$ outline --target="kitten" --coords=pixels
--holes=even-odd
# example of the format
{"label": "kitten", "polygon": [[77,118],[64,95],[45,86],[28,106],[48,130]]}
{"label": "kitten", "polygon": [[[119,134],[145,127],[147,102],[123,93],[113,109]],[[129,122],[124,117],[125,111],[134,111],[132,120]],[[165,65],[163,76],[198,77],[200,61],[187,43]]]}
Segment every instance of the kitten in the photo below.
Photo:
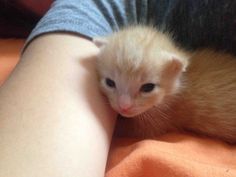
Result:
{"label": "kitten", "polygon": [[[112,107],[121,115],[127,118],[121,119],[118,123],[118,134],[125,136],[132,136],[148,138],[155,137],[169,131],[184,131],[186,130],[201,134],[219,138],[232,143],[236,142],[236,61],[232,56],[213,52],[209,50],[199,51],[193,54],[183,51],[172,42],[171,37],[150,27],[140,26],[134,26],[119,31],[108,37],[101,39],[94,39],[94,43],[101,49],[97,61],[97,69],[100,77],[101,89],[108,99]],[[130,117],[136,119],[129,119]]]}

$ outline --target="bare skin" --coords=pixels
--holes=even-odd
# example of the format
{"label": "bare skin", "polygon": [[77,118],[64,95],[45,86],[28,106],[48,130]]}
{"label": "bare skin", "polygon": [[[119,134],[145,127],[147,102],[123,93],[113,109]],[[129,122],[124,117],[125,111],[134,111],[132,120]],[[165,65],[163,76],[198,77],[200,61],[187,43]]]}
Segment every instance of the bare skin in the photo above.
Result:
{"label": "bare skin", "polygon": [[103,177],[110,143],[115,121],[116,114],[112,111],[101,95],[97,86],[97,78],[95,77],[94,58],[98,50],[93,43],[80,37],[67,34],[48,34],[35,39],[27,48],[13,73],[0,89],[0,177],[87,177]]}

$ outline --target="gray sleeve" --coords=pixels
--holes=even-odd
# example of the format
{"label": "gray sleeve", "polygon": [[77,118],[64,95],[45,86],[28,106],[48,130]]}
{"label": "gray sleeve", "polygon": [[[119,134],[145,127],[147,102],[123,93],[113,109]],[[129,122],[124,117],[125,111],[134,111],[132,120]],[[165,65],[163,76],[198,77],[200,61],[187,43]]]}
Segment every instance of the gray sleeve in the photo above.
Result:
{"label": "gray sleeve", "polygon": [[136,24],[145,19],[147,10],[147,0],[56,0],[52,5],[51,9],[47,12],[45,16],[40,20],[26,41],[28,42],[39,35],[51,32],[70,32],[84,36],[88,38],[92,38],[98,36],[102,36],[107,35],[117,30],[121,27],[130,24]]}

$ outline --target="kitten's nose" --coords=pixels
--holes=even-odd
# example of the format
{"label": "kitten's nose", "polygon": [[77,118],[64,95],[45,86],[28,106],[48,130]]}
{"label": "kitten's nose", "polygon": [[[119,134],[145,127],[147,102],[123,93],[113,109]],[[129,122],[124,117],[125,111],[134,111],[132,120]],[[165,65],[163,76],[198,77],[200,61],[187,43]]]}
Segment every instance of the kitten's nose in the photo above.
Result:
{"label": "kitten's nose", "polygon": [[125,107],[120,106],[120,110],[123,112],[128,112],[130,110],[131,106]]}
{"label": "kitten's nose", "polygon": [[119,113],[120,111],[120,114],[125,115],[129,113],[131,109],[131,105],[130,107],[122,107],[118,108],[120,109]]}
{"label": "kitten's nose", "polygon": [[118,102],[119,106],[119,108],[122,112],[126,112],[129,111],[132,106],[132,102],[130,96],[124,95],[123,95],[119,97],[119,102],[118,100],[119,104]]}

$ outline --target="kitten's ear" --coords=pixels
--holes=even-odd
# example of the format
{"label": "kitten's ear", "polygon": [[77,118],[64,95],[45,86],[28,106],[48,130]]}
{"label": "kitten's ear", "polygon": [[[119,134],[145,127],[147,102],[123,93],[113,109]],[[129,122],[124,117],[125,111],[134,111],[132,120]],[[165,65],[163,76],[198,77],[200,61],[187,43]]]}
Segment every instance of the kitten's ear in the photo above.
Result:
{"label": "kitten's ear", "polygon": [[164,67],[163,74],[164,77],[170,79],[170,80],[175,79],[179,76],[180,76],[181,73],[184,72],[184,67],[183,63],[179,60],[175,58],[173,58],[167,62]]}
{"label": "kitten's ear", "polygon": [[108,42],[109,41],[105,38],[99,37],[95,37],[97,38],[93,38],[93,43],[100,49],[106,46]]}
{"label": "kitten's ear", "polygon": [[183,69],[184,65],[183,64],[179,59],[173,58],[169,60],[168,60],[164,66],[163,71],[161,73],[161,81],[160,79],[161,84],[165,90],[167,94],[171,94],[178,90],[180,82],[180,77],[183,72],[184,72]]}

